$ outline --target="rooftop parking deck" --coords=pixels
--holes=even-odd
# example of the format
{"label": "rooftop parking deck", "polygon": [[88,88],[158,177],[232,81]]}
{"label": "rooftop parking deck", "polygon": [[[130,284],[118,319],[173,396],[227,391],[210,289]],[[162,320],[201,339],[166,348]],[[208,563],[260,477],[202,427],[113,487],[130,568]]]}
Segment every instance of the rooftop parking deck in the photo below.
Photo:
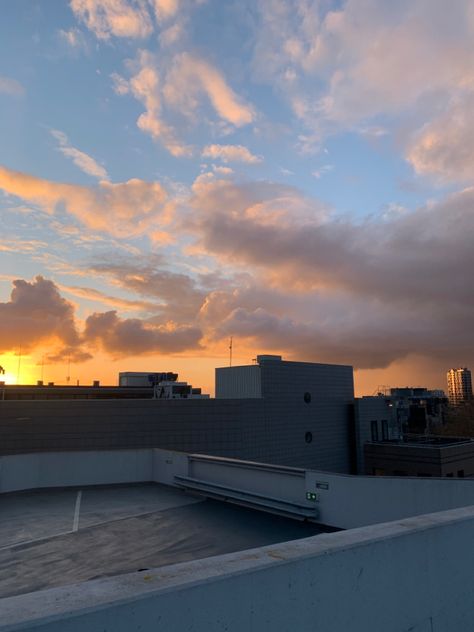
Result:
{"label": "rooftop parking deck", "polygon": [[44,490],[0,495],[0,598],[73,583],[213,556],[306,537],[322,532],[321,527],[219,502],[195,497],[182,491],[158,484],[92,487]]}

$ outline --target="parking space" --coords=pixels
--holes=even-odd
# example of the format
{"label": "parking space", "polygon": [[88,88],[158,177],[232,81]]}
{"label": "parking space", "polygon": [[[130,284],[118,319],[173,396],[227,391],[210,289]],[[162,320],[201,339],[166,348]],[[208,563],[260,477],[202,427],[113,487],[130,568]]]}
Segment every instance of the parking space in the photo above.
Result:
{"label": "parking space", "polygon": [[105,576],[142,570],[314,535],[322,531],[319,527],[218,501],[204,500],[166,486],[151,484],[17,493],[0,496],[0,598],[57,586],[66,585]]}

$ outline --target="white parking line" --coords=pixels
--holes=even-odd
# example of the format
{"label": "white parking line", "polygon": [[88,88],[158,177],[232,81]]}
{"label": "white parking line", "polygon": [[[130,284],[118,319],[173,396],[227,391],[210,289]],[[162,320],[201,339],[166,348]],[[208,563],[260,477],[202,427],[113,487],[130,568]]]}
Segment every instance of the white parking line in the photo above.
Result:
{"label": "white parking line", "polygon": [[82,490],[80,490],[77,494],[74,513],[73,526],[72,531],[74,532],[78,530],[79,526],[79,521],[80,509],[82,494]]}

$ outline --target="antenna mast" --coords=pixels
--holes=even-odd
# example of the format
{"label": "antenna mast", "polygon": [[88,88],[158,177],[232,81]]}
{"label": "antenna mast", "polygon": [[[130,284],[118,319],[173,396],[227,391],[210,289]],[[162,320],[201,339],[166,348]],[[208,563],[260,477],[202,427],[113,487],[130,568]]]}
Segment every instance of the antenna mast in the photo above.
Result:
{"label": "antenna mast", "polygon": [[231,368],[232,364],[232,355],[233,339],[231,335],[229,343],[229,365]]}
{"label": "antenna mast", "polygon": [[21,363],[22,349],[20,345],[19,349],[18,358],[17,377],[16,383],[18,384],[19,383],[20,371]]}

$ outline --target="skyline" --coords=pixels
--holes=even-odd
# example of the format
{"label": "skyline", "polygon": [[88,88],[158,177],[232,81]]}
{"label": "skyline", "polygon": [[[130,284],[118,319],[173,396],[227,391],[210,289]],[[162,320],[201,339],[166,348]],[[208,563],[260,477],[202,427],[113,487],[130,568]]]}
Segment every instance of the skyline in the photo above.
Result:
{"label": "skyline", "polygon": [[452,366],[472,366],[474,358],[472,282],[473,250],[474,8],[470,0],[461,0],[448,8],[445,0],[359,1],[262,0],[257,2],[197,0],[57,0],[6,4],[0,24],[0,213],[3,229],[0,239],[0,363],[14,383],[21,346],[20,381],[37,381],[44,361],[44,380],[64,383],[70,362],[71,383],[114,383],[120,370],[174,371],[206,392],[213,391],[213,368],[228,363],[228,341],[232,335],[234,364],[247,364],[259,353],[278,353],[286,359],[354,364],[357,393],[370,394],[381,384],[446,388],[446,371]]}

